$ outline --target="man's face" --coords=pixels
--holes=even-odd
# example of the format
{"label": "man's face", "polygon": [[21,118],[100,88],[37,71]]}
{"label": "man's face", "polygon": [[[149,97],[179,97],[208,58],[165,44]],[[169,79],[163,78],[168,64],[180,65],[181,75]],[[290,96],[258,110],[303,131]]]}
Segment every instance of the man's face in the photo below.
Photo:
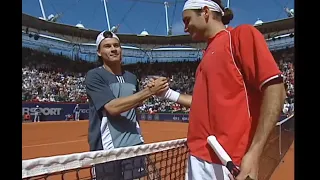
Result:
{"label": "man's face", "polygon": [[204,35],[204,33],[206,29],[206,20],[202,11],[201,14],[200,14],[193,10],[185,10],[183,13],[183,21],[185,25],[184,31],[189,33],[191,36],[193,40],[205,40]]}
{"label": "man's face", "polygon": [[101,58],[105,61],[112,62],[117,62],[121,61],[122,51],[120,44],[118,40],[114,38],[107,38],[100,42],[99,50],[97,52],[98,56],[103,57]]}

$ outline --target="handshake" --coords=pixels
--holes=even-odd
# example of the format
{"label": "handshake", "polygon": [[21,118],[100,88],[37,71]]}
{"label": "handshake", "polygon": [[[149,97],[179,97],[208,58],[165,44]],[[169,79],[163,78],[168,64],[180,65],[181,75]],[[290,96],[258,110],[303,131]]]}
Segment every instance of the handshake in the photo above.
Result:
{"label": "handshake", "polygon": [[154,77],[152,78],[151,78],[145,87],[146,88],[148,88],[151,92],[152,96],[153,95],[159,96],[171,101],[176,102],[178,101],[180,95],[181,94],[169,88],[169,86],[168,79],[164,77]]}
{"label": "handshake", "polygon": [[148,88],[150,91],[152,95],[162,96],[166,93],[169,88],[169,86],[168,79],[165,77],[153,77],[153,79],[152,77],[144,88]]}

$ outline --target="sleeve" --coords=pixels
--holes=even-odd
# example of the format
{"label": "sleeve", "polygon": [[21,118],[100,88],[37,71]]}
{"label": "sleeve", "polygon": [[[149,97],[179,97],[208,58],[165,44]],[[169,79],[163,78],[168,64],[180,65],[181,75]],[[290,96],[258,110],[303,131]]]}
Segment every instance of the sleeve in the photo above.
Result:
{"label": "sleeve", "polygon": [[283,79],[282,74],[276,62],[271,53],[265,40],[263,35],[254,27],[249,25],[242,25],[236,32],[234,38],[236,55],[241,65],[245,80],[250,84],[257,89],[261,90],[264,85],[268,82],[275,79],[279,78]]}
{"label": "sleeve", "polygon": [[97,111],[98,111],[106,104],[112,100],[116,98],[115,97],[112,92],[109,86],[102,80],[101,76],[99,76],[97,72],[91,71],[90,70],[87,74],[85,82],[87,95],[94,105]]}

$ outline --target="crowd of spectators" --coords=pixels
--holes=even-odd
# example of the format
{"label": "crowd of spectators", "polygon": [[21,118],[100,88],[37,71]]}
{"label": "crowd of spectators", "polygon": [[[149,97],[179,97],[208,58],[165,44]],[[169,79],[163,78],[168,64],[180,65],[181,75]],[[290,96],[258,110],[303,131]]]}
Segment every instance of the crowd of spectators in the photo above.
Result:
{"label": "crowd of spectators", "polygon": [[[85,75],[88,70],[97,66],[96,63],[79,60],[72,60],[61,55],[51,54],[25,48],[23,48],[22,63],[23,63],[22,74],[22,101],[55,102],[72,102],[83,103],[87,102],[84,84]],[[150,77],[157,76],[164,76],[169,78],[171,88],[182,93],[192,94],[193,87],[195,79],[195,71],[200,61],[179,62],[165,62],[141,63],[124,65],[125,69],[137,75],[140,89],[144,87]],[[283,111],[285,114],[289,115],[293,112],[294,102],[294,70],[293,59],[294,61],[293,48],[274,52],[272,52],[285,78],[285,84],[287,91],[287,97]],[[168,113],[188,113],[189,109],[178,104],[164,100],[158,97],[151,97],[138,109],[142,112],[154,113],[159,112]]]}
{"label": "crowd of spectators", "polygon": [[57,55],[49,53],[45,53],[26,48],[22,48],[22,101],[47,102],[74,102],[83,103],[87,102],[87,99],[84,85],[83,83],[85,76],[86,71],[94,67],[94,63],[89,63],[85,61],[77,60],[75,61],[61,55]]}
{"label": "crowd of spectators", "polygon": [[283,74],[286,91],[286,98],[283,109],[283,113],[287,116],[293,115],[294,111],[294,62],[294,48],[290,48],[285,50],[273,52],[273,55],[279,66],[279,67]]}

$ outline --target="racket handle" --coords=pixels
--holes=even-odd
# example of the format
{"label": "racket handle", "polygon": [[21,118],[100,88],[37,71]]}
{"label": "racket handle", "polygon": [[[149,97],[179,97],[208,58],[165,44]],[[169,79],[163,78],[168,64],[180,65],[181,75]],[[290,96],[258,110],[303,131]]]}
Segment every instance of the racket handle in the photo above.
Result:
{"label": "racket handle", "polygon": [[236,167],[232,161],[228,161],[230,162],[227,162],[226,166],[227,168],[234,177],[239,176],[237,175],[241,172],[240,171],[237,167],[237,165]]}
{"label": "racket handle", "polygon": [[[238,176],[240,172],[240,169],[236,166],[234,165],[232,161],[228,161],[226,166],[227,168],[233,176],[234,178]],[[248,176],[247,177],[245,180],[255,180],[253,179]]]}

